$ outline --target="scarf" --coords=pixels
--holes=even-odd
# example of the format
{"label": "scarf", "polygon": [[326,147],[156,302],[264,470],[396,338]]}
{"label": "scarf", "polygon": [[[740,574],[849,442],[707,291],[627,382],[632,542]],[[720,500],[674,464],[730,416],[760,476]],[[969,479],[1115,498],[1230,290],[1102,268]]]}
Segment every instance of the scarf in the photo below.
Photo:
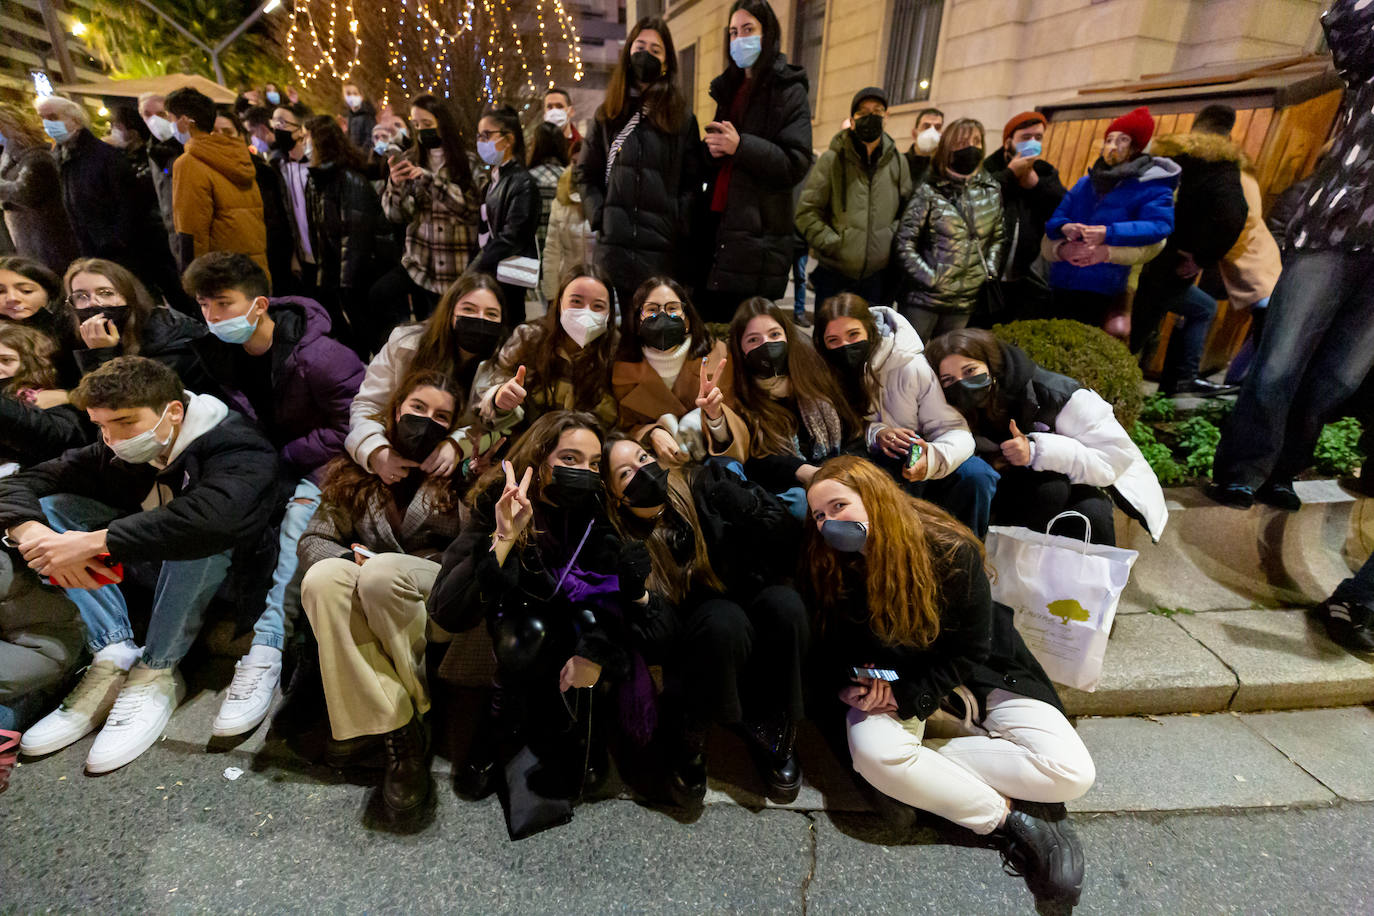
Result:
{"label": "scarf", "polygon": [[1153,157],[1141,153],[1132,159],[1113,167],[1108,165],[1104,159],[1100,156],[1089,172],[1094,191],[1099,197],[1104,196],[1126,180],[1139,178],[1153,163]]}

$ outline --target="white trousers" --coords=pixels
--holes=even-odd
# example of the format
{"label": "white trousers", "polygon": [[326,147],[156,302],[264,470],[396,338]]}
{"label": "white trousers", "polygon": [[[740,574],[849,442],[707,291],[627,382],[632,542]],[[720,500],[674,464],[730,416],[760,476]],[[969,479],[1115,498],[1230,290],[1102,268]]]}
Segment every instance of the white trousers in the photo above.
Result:
{"label": "white trousers", "polygon": [[847,716],[848,740],[855,770],[876,789],[904,803],[935,814],[985,836],[995,830],[1006,816],[1009,799],[1060,804],[1084,795],[1095,781],[1095,770],[1090,754],[1065,716],[1051,705],[996,689],[988,696],[986,713],[980,723],[963,722],[940,710],[928,719],[902,720],[892,713],[870,714],[851,708]]}

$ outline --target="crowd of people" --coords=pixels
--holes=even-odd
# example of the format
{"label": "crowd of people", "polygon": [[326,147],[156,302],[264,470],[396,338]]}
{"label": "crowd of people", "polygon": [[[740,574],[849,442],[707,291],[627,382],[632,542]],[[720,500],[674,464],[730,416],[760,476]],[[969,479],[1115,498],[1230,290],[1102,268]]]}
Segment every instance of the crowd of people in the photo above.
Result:
{"label": "crowd of people", "polygon": [[[1308,197],[1284,240],[1297,252],[1283,274],[1225,105],[1204,108],[1187,133],[1158,138],[1145,108],[1111,121],[1092,170],[1069,190],[1042,155],[1046,121],[1037,111],[1012,116],[993,150],[979,121],[922,111],[905,154],[885,130],[888,96],[873,86],[854,94],[850,119],[815,156],[805,72],[780,53],[780,25],[766,0],[735,0],[728,19],[729,61],[709,89],[717,110],[703,127],[678,84],[673,38],[661,18],[635,23],[584,137],[567,91],[549,89],[537,125],[498,103],[468,133],[449,101],[422,93],[396,114],[345,83],[340,113],[315,113],[271,83],[222,109],[193,88],[142,97],[98,139],[84,107],[56,95],[37,99],[35,117],[0,108],[0,200],[16,254],[0,259],[0,529],[0,728],[26,755],[45,756],[97,731],[85,768],[99,774],[131,763],[158,739],[186,690],[179,667],[212,613],[253,631],[211,729],[226,738],[259,728],[282,686],[279,727],[328,727],[324,760],[339,767],[384,760],[378,806],[399,824],[422,815],[435,798],[429,764],[435,666],[489,640],[496,673],[453,781],[466,799],[503,790],[512,837],[557,824],[607,776],[608,751],[682,807],[703,802],[708,738],[721,725],[744,737],[769,799],[795,799],[802,779],[796,726],[812,717],[882,812],[901,819],[919,808],[998,841],[1038,896],[1076,902],[1084,861],[1063,805],[1090,789],[1095,771],[1049,680],[991,593],[983,540],[991,523],[1040,530],[1071,510],[1054,532],[1114,544],[1116,504],[1157,540],[1168,520],[1161,486],[1104,399],[985,329],[1016,317],[1071,317],[1148,347],[1163,314],[1174,313],[1164,390],[1209,395],[1231,390],[1198,377],[1216,300],[1193,281],[1218,266],[1232,302],[1272,312],[1217,464],[1226,500],[1285,503],[1310,448],[1309,424],[1361,380],[1373,349],[1368,270],[1329,252],[1369,241],[1354,199]],[[1301,328],[1340,352],[1341,376],[1308,379],[1279,323],[1308,321],[1280,302],[1320,287],[1330,329]],[[1337,43],[1368,42],[1368,14],[1341,0],[1327,19],[1338,66],[1367,97],[1371,56]],[[1369,178],[1370,154],[1338,144],[1317,187]],[[804,312],[806,254],[813,254],[814,320]],[[1350,216],[1337,238],[1324,213]],[[797,311],[778,306],[792,279]]]}

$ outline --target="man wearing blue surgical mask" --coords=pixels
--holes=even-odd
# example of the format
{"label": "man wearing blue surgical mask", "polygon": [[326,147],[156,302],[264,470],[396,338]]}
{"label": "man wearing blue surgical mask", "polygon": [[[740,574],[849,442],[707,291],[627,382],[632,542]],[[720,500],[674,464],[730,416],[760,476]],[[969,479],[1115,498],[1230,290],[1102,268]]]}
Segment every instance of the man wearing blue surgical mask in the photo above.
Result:
{"label": "man wearing blue surgical mask", "polygon": [[986,158],[983,168],[1001,184],[1008,254],[1001,276],[1004,287],[1002,299],[1007,308],[1016,308],[1018,313],[989,316],[1000,323],[1020,317],[1039,317],[1039,311],[1049,306],[1049,288],[1031,268],[1038,256],[1046,223],[1052,216],[1066,192],[1055,167],[1042,158],[1047,122],[1040,112],[1028,111],[1014,115],[1004,126],[1002,146]]}
{"label": "man wearing blue surgical mask", "polygon": [[[100,729],[85,759],[89,773],[106,773],[130,762],[155,743],[187,690],[177,668],[198,634],[210,603],[228,573],[236,553],[245,560],[254,558],[272,515],[271,493],[276,475],[276,451],[249,422],[212,396],[186,392],[176,374],[162,363],[140,356],[121,356],[86,375],[71,397],[101,432],[100,440],[0,481],[0,527],[31,568],[65,590],[80,612],[93,662],[61,705],[25,732],[20,746],[26,754],[50,754]],[[120,582],[133,564],[143,564],[157,581],[144,646],[137,645]]]}
{"label": "man wearing blue surgical mask", "polygon": [[349,430],[350,405],[364,377],[364,366],[352,351],[330,336],[329,313],[314,300],[297,297],[268,298],[268,277],[252,259],[237,253],[216,250],[195,259],[182,277],[186,290],[196,298],[211,335],[195,344],[230,405],[253,418],[278,452],[280,473],[272,500],[284,508],[273,583],[255,624],[252,648],[236,667],[235,676],[211,728],[216,736],[234,736],[254,729],[266,715],[281,674],[282,654],[300,605],[286,596],[296,570],[297,543],[320,501],[319,481],[326,463],[341,454]]}

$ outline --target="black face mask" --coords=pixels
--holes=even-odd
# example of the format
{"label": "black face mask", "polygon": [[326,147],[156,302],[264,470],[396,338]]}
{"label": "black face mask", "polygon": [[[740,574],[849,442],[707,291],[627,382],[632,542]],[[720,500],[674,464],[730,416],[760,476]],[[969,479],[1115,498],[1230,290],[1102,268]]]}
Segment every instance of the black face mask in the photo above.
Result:
{"label": "black face mask", "polygon": [[662,351],[674,350],[687,339],[686,323],[683,317],[660,313],[641,320],[638,330],[638,336],[643,346]]}
{"label": "black face mask", "polygon": [[632,53],[629,59],[629,69],[635,80],[645,84],[652,83],[663,75],[664,67],[663,62],[651,53],[642,50]]}
{"label": "black face mask", "polygon": [[983,407],[988,403],[992,393],[993,381],[987,373],[979,374],[958,380],[943,389],[947,402],[957,410],[968,412]]}
{"label": "black face mask", "polygon": [[654,508],[666,504],[668,496],[668,471],[656,462],[650,462],[639,467],[625,488],[623,497],[630,506],[638,508]]}
{"label": "black face mask", "polygon": [[447,427],[427,417],[414,414],[404,414],[398,419],[392,441],[392,445],[400,456],[412,461],[423,462],[448,435]]}
{"label": "black face mask", "polygon": [[883,132],[883,116],[875,114],[869,114],[857,118],[853,123],[853,131],[856,138],[865,143],[870,143],[879,139]]}
{"label": "black face mask", "polygon": [[441,140],[437,128],[422,128],[417,131],[417,141],[420,147],[426,150],[437,148],[441,145]]}
{"label": "black face mask", "polygon": [[746,367],[755,378],[764,379],[788,375],[788,345],[786,340],[768,341],[755,348],[745,355],[744,359]]}
{"label": "black face mask", "polygon": [[91,318],[99,316],[111,321],[117,330],[122,334],[129,319],[130,306],[115,306],[111,305],[94,307],[73,309],[78,325]]}
{"label": "black face mask", "polygon": [[545,489],[546,495],[557,507],[573,510],[583,510],[598,504],[602,493],[602,482],[598,473],[587,469],[558,466],[553,469],[551,481]]}
{"label": "black face mask", "polygon": [[852,373],[861,372],[867,364],[871,351],[871,341],[866,339],[838,347],[825,350],[826,357],[834,364]]}
{"label": "black face mask", "polygon": [[948,166],[951,171],[963,175],[972,175],[981,163],[983,159],[981,148],[975,146],[963,148],[953,152],[948,158]]}
{"label": "black face mask", "polygon": [[459,316],[454,323],[454,335],[458,348],[480,359],[487,359],[493,355],[499,343],[503,330],[503,325],[498,321],[490,321],[483,318],[471,316]]}
{"label": "black face mask", "polygon": [[275,149],[285,153],[290,152],[295,146],[297,142],[293,135],[293,131],[281,129],[273,129],[274,140],[271,146]]}

